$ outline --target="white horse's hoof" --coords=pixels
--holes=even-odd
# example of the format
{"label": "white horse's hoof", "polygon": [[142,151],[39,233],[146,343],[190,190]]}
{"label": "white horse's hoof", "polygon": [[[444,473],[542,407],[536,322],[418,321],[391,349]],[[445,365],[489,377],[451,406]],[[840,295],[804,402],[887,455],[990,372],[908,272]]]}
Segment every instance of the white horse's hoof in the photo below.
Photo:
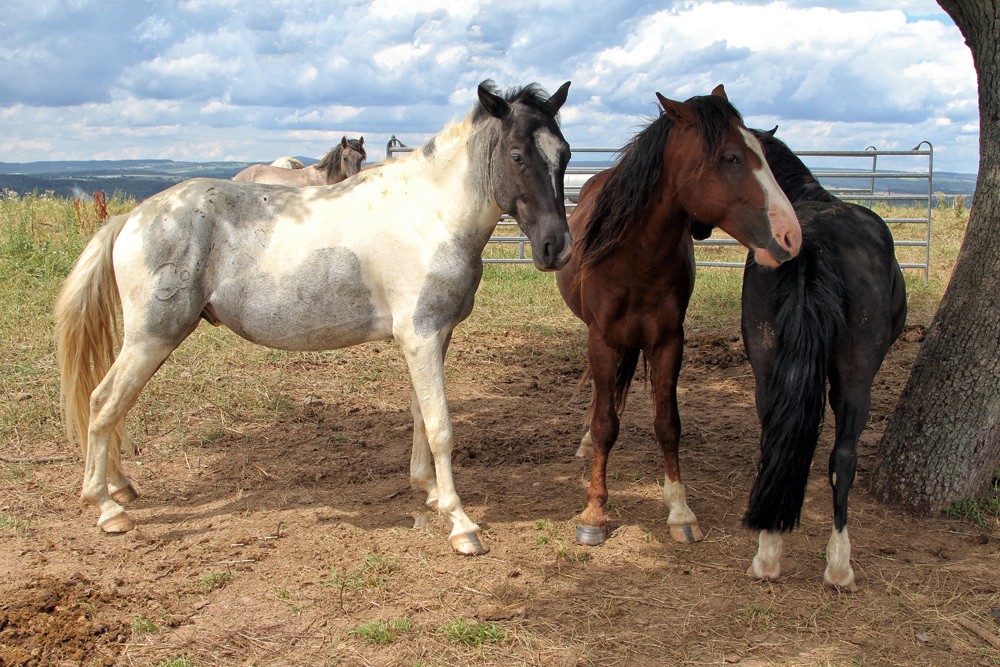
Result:
{"label": "white horse's hoof", "polygon": [[127,514],[123,512],[122,513],[111,517],[105,520],[98,522],[98,526],[106,533],[113,534],[118,534],[128,532],[134,529],[135,525]]}
{"label": "white horse's hoof", "polygon": [[139,495],[130,482],[126,487],[120,489],[111,494],[112,499],[116,502],[120,504],[131,502],[138,499]]}
{"label": "white horse's hoof", "polygon": [[674,524],[669,526],[670,536],[674,541],[682,543],[694,543],[704,540],[704,535],[696,522],[689,524]]}
{"label": "white horse's hoof", "polygon": [[483,546],[480,540],[477,532],[473,531],[468,533],[462,533],[455,535],[450,538],[453,549],[460,554],[470,556],[479,555],[483,555],[489,552],[489,549]]}

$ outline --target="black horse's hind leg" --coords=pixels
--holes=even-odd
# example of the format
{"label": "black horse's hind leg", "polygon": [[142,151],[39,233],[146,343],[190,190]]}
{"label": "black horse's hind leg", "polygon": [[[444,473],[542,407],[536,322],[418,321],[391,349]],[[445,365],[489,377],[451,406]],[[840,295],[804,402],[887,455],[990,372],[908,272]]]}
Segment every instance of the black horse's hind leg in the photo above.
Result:
{"label": "black horse's hind leg", "polygon": [[852,591],[856,589],[853,570],[850,563],[851,548],[847,527],[848,497],[856,475],[857,463],[857,443],[868,419],[871,399],[870,394],[871,378],[864,374],[865,378],[846,387],[835,377],[831,377],[830,403],[836,417],[836,431],[835,444],[830,456],[829,479],[832,488],[834,525],[827,551],[827,567],[824,573],[824,583],[829,586]]}

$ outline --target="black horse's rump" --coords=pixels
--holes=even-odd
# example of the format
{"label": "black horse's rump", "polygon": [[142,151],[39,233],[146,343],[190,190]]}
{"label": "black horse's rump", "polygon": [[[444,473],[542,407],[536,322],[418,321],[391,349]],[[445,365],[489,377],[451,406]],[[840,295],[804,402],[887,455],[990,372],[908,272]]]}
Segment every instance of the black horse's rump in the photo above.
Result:
{"label": "black horse's rump", "polygon": [[744,273],[742,331],[757,384],[757,411],[762,424],[760,461],[743,524],[752,529],[787,532],[798,525],[808,476],[826,406],[828,385],[838,424],[835,448],[830,461],[830,478],[834,491],[835,525],[839,531],[846,521],[847,494],[854,479],[856,467],[856,444],[869,414],[871,381],[905,322],[905,290],[890,231],[883,220],[869,209],[841,201],[825,190],[787,146],[770,132],[752,131],[761,141],[771,170],[793,204],[803,232],[800,255],[775,269],[758,266],[749,255]]}

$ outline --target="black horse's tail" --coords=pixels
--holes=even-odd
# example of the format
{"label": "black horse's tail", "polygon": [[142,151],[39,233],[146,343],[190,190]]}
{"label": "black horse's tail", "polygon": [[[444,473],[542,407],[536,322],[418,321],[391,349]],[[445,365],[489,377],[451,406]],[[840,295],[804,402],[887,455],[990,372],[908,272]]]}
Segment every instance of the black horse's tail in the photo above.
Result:
{"label": "black horse's tail", "polygon": [[841,265],[835,261],[833,248],[819,248],[803,244],[799,257],[778,268],[770,296],[775,307],[773,355],[767,373],[760,411],[762,421],[761,456],[743,524],[748,528],[773,531],[791,531],[799,522],[807,480],[825,409],[828,366],[837,334],[846,320],[847,292]]}

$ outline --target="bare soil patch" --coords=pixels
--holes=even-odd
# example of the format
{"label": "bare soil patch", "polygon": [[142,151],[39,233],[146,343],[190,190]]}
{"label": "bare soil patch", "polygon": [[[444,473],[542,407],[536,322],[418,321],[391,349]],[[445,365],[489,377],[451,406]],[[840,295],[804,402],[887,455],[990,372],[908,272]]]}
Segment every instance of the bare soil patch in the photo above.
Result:
{"label": "bare soil patch", "polygon": [[[346,372],[344,361],[383,355],[394,369],[403,365],[392,345],[361,346],[335,362],[304,356],[238,372],[281,375],[290,409],[249,425],[226,419],[226,405],[178,412],[168,398],[135,413],[158,412],[165,425],[144,440],[144,453],[125,466],[142,497],[128,508],[139,529],[120,537],[100,534],[94,508],[78,513],[80,460],[0,464],[0,506],[24,520],[0,533],[0,665],[167,665],[326,665],[666,665],[671,664],[1000,665],[997,650],[956,622],[964,616],[997,633],[991,610],[1000,609],[1000,541],[996,530],[949,519],[915,519],[873,502],[863,489],[869,461],[918,349],[920,332],[912,327],[892,349],[877,379],[870,423],[862,438],[859,479],[851,498],[850,527],[859,592],[829,592],[820,586],[832,509],[825,476],[832,414],[819,449],[800,530],[785,540],[784,577],[777,583],[752,582],[743,574],[756,549],[756,536],[740,527],[758,445],[752,375],[738,338],[690,336],[681,381],[682,465],[690,501],[708,537],[697,545],[670,542],[661,496],[662,460],[653,438],[651,407],[636,383],[609,468],[614,535],[601,547],[586,548],[573,542],[573,518],[582,508],[590,462],[574,458],[586,405],[569,403],[586,363],[582,327],[568,325],[550,329],[478,327],[455,337],[446,366],[456,438],[455,479],[467,511],[484,529],[487,556],[466,559],[450,551],[446,528],[433,519],[424,529],[411,527],[424,499],[408,482],[411,429],[408,380],[401,371],[362,381]],[[201,437],[179,436],[169,423],[215,422]],[[367,629],[398,621],[382,644],[372,640]],[[66,455],[58,444],[32,450],[31,456]],[[493,634],[463,636],[454,629],[462,624]],[[212,381],[238,382],[238,373]]]}

